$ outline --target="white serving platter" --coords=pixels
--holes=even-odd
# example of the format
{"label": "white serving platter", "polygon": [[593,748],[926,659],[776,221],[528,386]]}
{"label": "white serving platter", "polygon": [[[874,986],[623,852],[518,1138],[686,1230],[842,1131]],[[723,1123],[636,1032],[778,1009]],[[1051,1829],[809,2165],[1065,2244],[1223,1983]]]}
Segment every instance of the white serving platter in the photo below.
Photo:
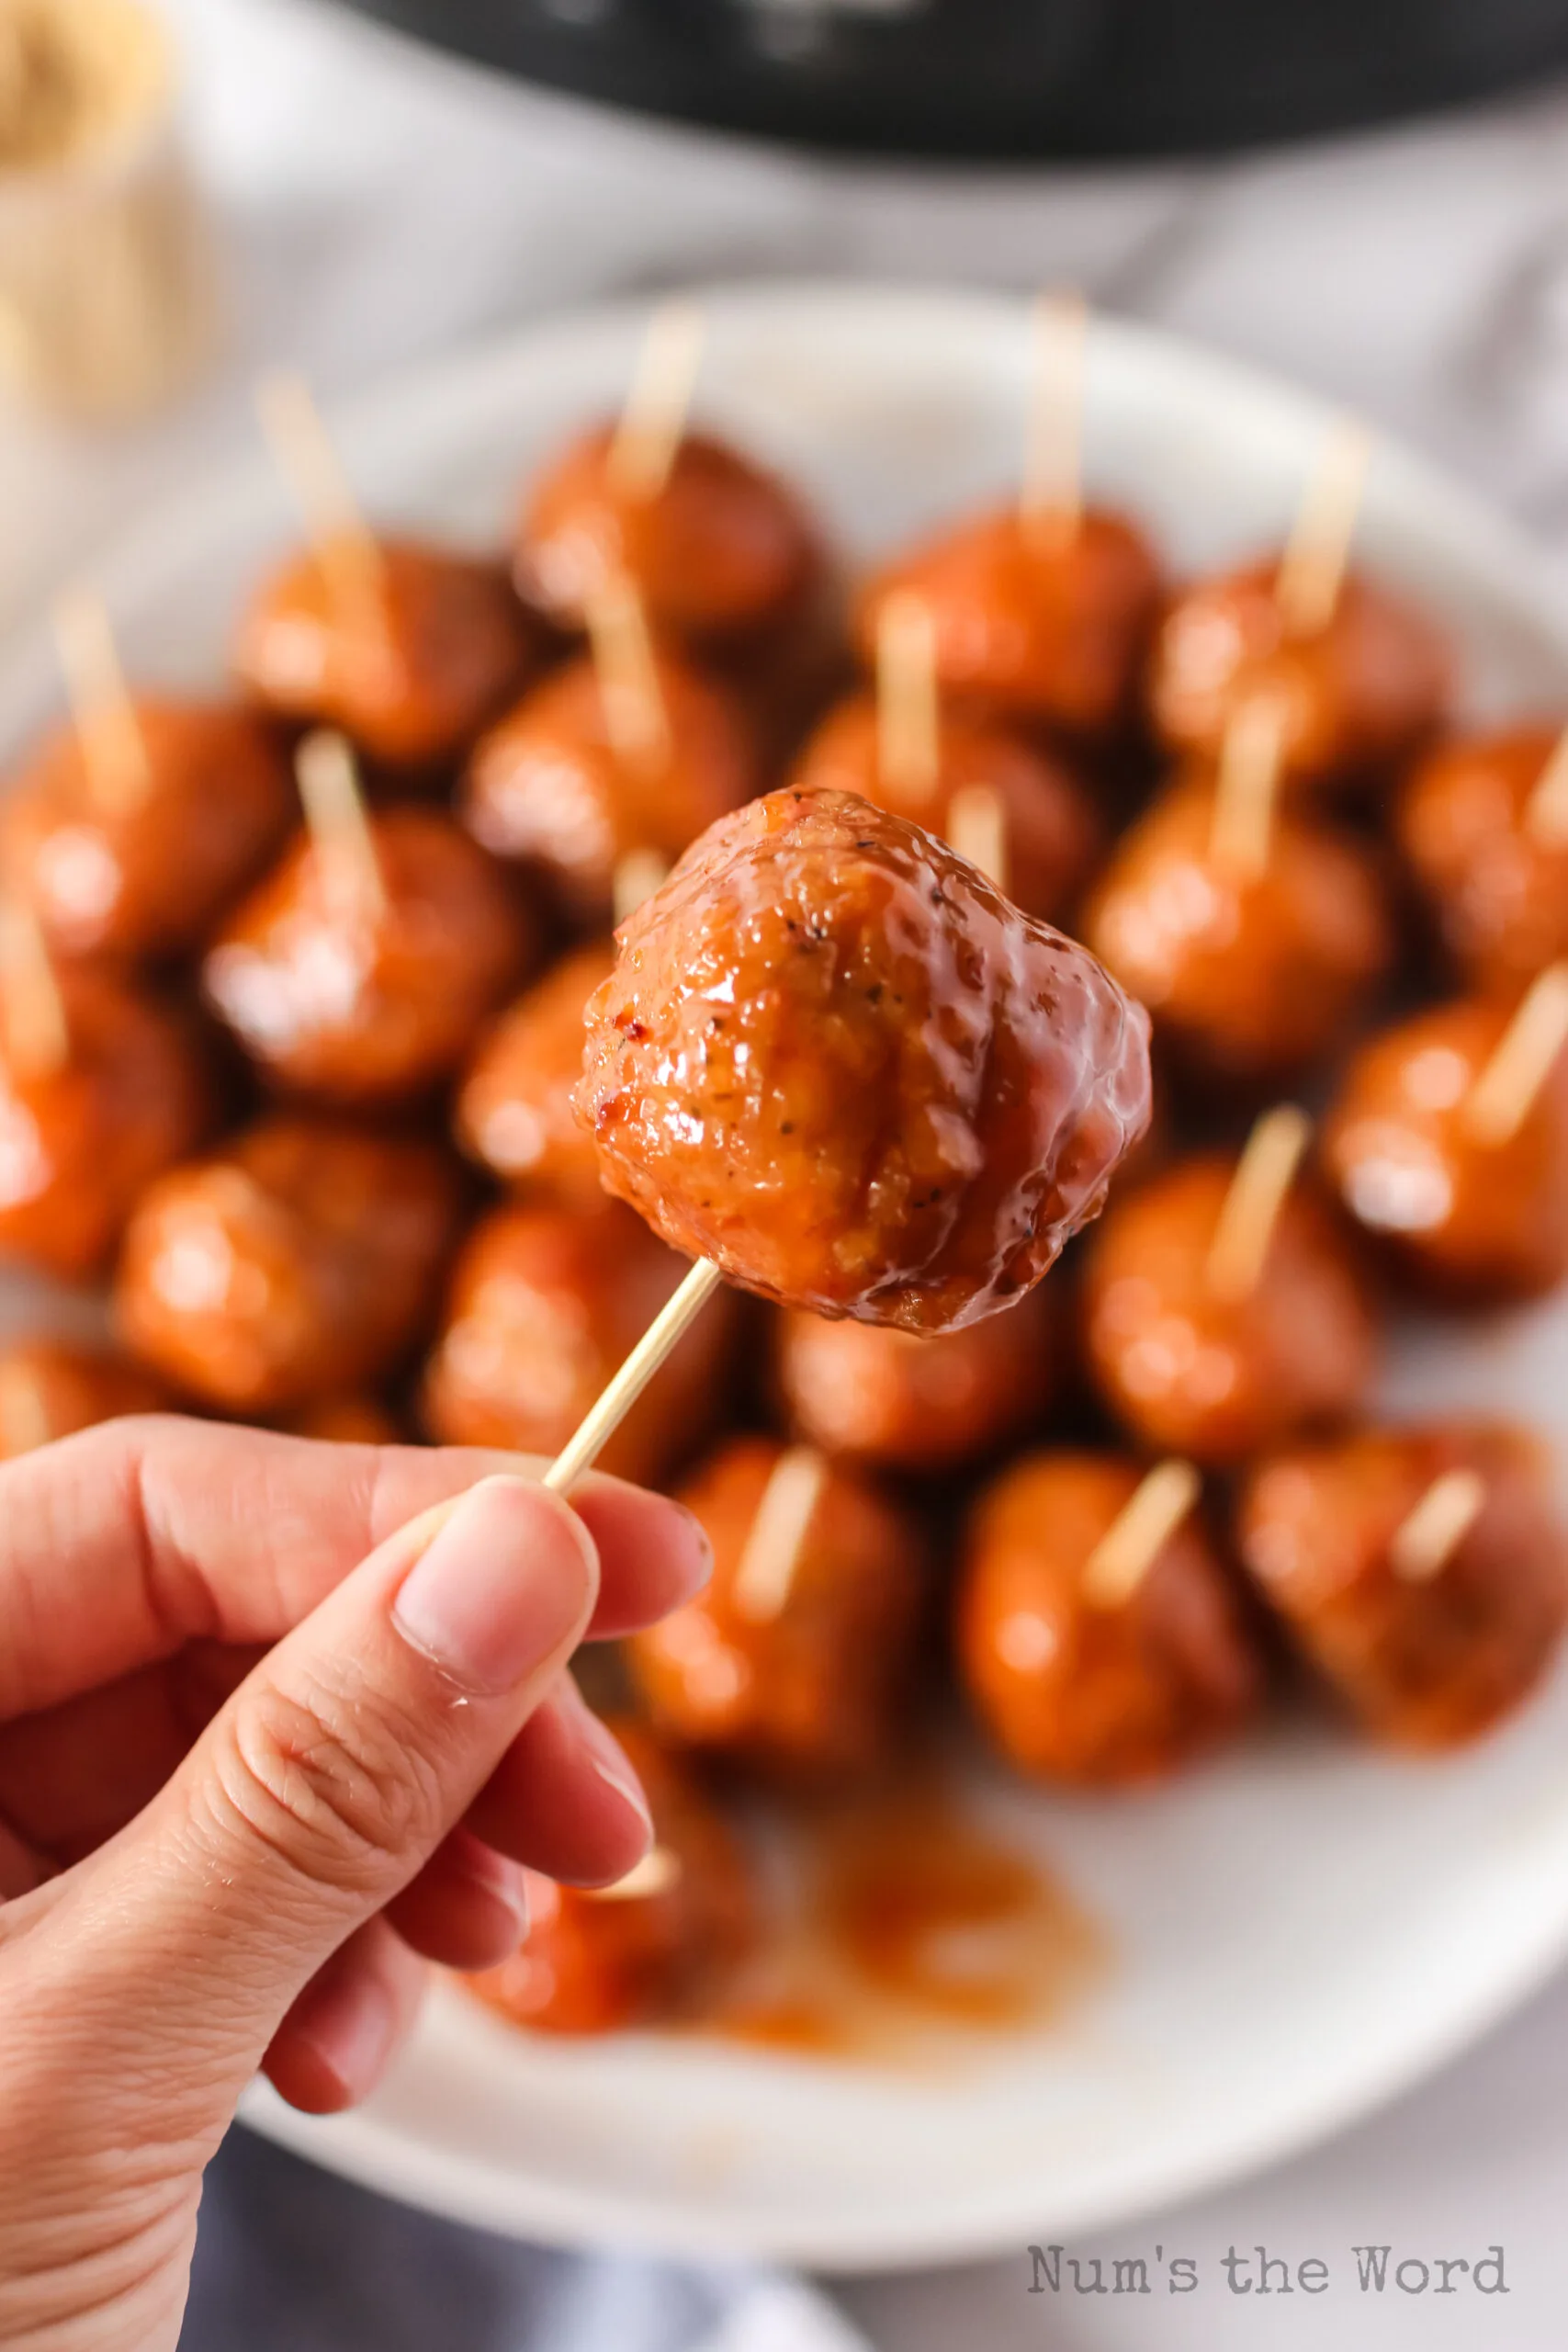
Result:
{"label": "white serving platter", "polygon": [[[1221,1763],[1158,1793],[1096,1803],[985,1786],[976,1802],[1040,1853],[1108,1936],[1111,1962],[1066,2018],[924,2064],[881,2067],[649,2035],[573,2047],[527,2039],[444,1990],[391,2081],[361,2113],[312,2122],[258,2091],[248,2120],[321,2164],[431,2209],[507,2232],[563,2241],[634,2240],[675,2252],[777,2256],[831,2269],[930,2264],[1100,2227],[1241,2174],[1335,2130],[1449,2058],[1527,1993],[1568,1951],[1568,1679],[1561,1678],[1524,1716],[1475,1753],[1426,1766],[1389,1760],[1322,1726],[1281,1723]],[[803,483],[852,559],[869,557],[924,525],[1005,490],[1018,468],[1031,358],[1025,310],[1001,299],[843,284],[713,293],[700,413]],[[1094,328],[1088,387],[1088,465],[1094,490],[1137,508],[1181,568],[1280,537],[1327,419],[1319,402],[1163,336],[1105,321]],[[642,322],[630,309],[554,322],[454,359],[333,414],[350,470],[371,514],[483,541],[500,538],[521,481],[575,424],[617,403]],[[1371,477],[1362,543],[1368,561],[1426,600],[1461,640],[1472,708],[1568,707],[1568,631],[1525,544],[1505,525],[1399,449],[1381,447]],[[200,686],[220,676],[230,620],[259,569],[292,537],[292,518],[260,452],[165,508],[96,569],[136,676]],[[1522,1409],[1568,1444],[1568,1310],[1557,1306],[1479,1329],[1408,1331],[1391,1375],[1391,1400]],[[9,754],[57,702],[53,661],[40,631],[0,668],[0,749]],[[34,1289],[0,1284],[0,1329],[56,1309]]]}

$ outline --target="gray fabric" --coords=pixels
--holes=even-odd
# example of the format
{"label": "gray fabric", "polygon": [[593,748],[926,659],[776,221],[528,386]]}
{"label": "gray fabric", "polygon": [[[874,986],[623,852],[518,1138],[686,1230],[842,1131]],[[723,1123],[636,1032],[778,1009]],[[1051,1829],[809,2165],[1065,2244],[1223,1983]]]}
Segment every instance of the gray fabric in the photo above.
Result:
{"label": "gray fabric", "polygon": [[236,2127],[209,2169],[182,2352],[694,2352],[755,2287],[755,2274],[742,2270],[682,2268],[626,2254],[584,2258],[525,2245],[426,2216],[339,2180]]}

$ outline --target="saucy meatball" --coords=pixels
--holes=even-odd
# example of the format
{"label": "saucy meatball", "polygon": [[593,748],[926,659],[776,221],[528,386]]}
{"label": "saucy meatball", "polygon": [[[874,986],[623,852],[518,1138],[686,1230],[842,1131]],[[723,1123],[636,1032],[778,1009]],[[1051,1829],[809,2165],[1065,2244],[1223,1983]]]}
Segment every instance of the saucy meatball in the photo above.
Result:
{"label": "saucy meatball", "polygon": [[1392,962],[1393,943],[1382,889],[1371,854],[1354,839],[1298,815],[1276,811],[1263,870],[1230,864],[1213,849],[1214,791],[1208,780],[1192,777],[1168,794],[1124,834],[1085,912],[1087,942],[1122,984],[1149,1008],[1158,1034],[1192,1074],[1218,1082],[1251,1088],[1290,1079],[1340,1044]]}
{"label": "saucy meatball", "polygon": [[984,1457],[1043,1421],[1061,1385],[1063,1342],[1053,1286],[1044,1283],[1026,1295],[1012,1311],[960,1329],[929,1335],[798,1312],[782,1315],[777,1328],[775,1359],[778,1384],[793,1431],[833,1455],[909,1474],[941,1474]]}
{"label": "saucy meatball", "polygon": [[114,1289],[118,1327],[133,1353],[190,1396],[218,1409],[250,1418],[279,1414],[377,1380],[405,1360],[432,1317],[461,1206],[461,1182],[447,1157],[434,1144],[375,1136],[344,1125],[280,1114],[254,1125],[215,1154],[168,1173],[147,1190],[129,1226]]}
{"label": "saucy meatball", "polygon": [[259,701],[286,719],[339,727],[372,759],[391,769],[417,771],[453,761],[519,686],[537,659],[533,631],[502,574],[488,564],[407,539],[383,539],[348,581],[332,575],[314,550],[302,550],[265,583],[241,622],[233,655],[239,679]]}
{"label": "saucy meatball", "polygon": [[773,1438],[737,1438],[702,1464],[678,1492],[707,1533],[715,1555],[712,1582],[697,1599],[627,1643],[626,1662],[657,1728],[676,1744],[736,1759],[784,1781],[839,1781],[862,1774],[888,1757],[907,1713],[927,1568],[920,1537],[908,1517],[864,1478],[809,1449],[786,1449]]}
{"label": "saucy meatball", "polygon": [[368,831],[379,886],[374,905],[344,888],[342,868],[331,850],[304,835],[235,912],[207,955],[202,981],[209,1002],[267,1078],[288,1091],[354,1105],[391,1105],[417,1097],[452,1075],[485,1021],[539,955],[537,933],[503,872],[447,817],[423,808],[396,808],[370,818]]}
{"label": "saucy meatball", "polygon": [[563,2034],[603,2033],[701,2014],[716,2006],[757,1939],[758,1905],[750,1863],[737,1837],[683,1765],[642,1725],[616,1720],[612,1727],[632,1762],[649,1802],[657,1842],[645,1860],[615,1886],[595,1891],[561,1886],[537,1873],[528,1872],[529,1933],[519,1951],[500,1966],[468,1980],[479,1996],[515,2023]]}
{"label": "saucy meatball", "polygon": [[955,695],[1087,737],[1113,732],[1128,718],[1158,600],[1157,561],[1143,533],[1125,516],[1101,510],[1087,510],[1070,533],[1053,532],[1010,509],[961,524],[885,569],[869,582],[860,604],[856,631],[863,654],[871,655],[886,600],[906,591],[917,594],[931,616],[939,684]]}
{"label": "saucy meatball", "polygon": [[140,772],[123,796],[106,799],[73,729],[52,736],[23,771],[0,813],[0,859],[14,888],[29,902],[51,947],[62,956],[158,960],[194,948],[282,843],[295,811],[293,790],[281,754],[255,718],[235,707],[141,696],[132,707],[141,755]]}
{"label": "saucy meatball", "polygon": [[652,661],[664,738],[638,753],[616,747],[597,669],[590,660],[576,661],[547,679],[479,741],[467,769],[461,804],[464,822],[485,848],[521,865],[576,924],[606,924],[612,911],[615,867],[626,854],[643,850],[672,862],[710,822],[750,798],[759,782],[740,712],[723,690],[673,654],[658,653]]}
{"label": "saucy meatball", "polygon": [[161,1411],[168,1402],[165,1391],[139,1368],[103,1350],[38,1339],[0,1347],[0,1461],[12,1459],[83,1430],[122,1416]]}
{"label": "saucy meatball", "polygon": [[[424,1374],[423,1417],[440,1442],[556,1454],[677,1286],[685,1270],[681,1261],[618,1204],[602,1201],[595,1207],[503,1206],[484,1218],[470,1237],[455,1268],[442,1329]],[[652,1483],[707,1434],[721,1403],[721,1382],[733,1332],[733,1301],[716,1296],[692,1327],[603,1448],[601,1467],[641,1483]]]}
{"label": "saucy meatball", "polygon": [[1201,1519],[1190,1510],[1158,1545],[1129,1592],[1103,1596],[1087,1570],[1142,1485],[1141,1466],[1119,1456],[1065,1451],[1028,1455],[1014,1463],[976,1499],[966,1531],[957,1597],[956,1640],[963,1684],[986,1729],[1015,1767],[1033,1777],[1084,1786],[1118,1786],[1167,1777],[1237,1732],[1258,1702],[1261,1672],[1219,1559]]}
{"label": "saucy meatball", "polygon": [[457,1105],[457,1138],[469,1154],[508,1185],[596,1199],[601,1193],[597,1156],[592,1139],[576,1118],[573,1095],[582,1067],[586,1002],[614,967],[614,947],[596,940],[563,958],[508,1009],[482,1040],[461,1086]]}
{"label": "saucy meatball", "polygon": [[1323,1156],[1348,1215],[1381,1244],[1398,1271],[1417,1286],[1461,1303],[1480,1304],[1544,1294],[1568,1274],[1568,1055],[1559,1054],[1516,1129],[1501,1136],[1474,1119],[1472,1100],[1514,1016],[1506,1004],[1467,1000],[1424,1011],[1371,1039],[1351,1062],[1325,1123]]}
{"label": "saucy meatball", "polygon": [[1442,941],[1465,978],[1479,989],[1515,993],[1551,962],[1568,956],[1568,811],[1545,805],[1539,796],[1562,740],[1562,729],[1524,727],[1459,738],[1436,749],[1415,769],[1404,788],[1396,815],[1400,849],[1431,910]]}
{"label": "saucy meatball", "polygon": [[726,445],[694,433],[680,441],[662,485],[650,493],[617,480],[615,426],[600,426],[570,446],[531,491],[521,524],[513,574],[522,594],[558,625],[576,629],[596,594],[613,578],[630,578],[654,626],[690,639],[732,639],[774,623],[807,594],[818,567],[816,536],[800,504],[779,482]]}
{"label": "saucy meatball", "polygon": [[85,1279],[102,1270],[142,1189],[198,1143],[211,1119],[213,1104],[206,1057],[187,1022],[152,998],[81,967],[56,974],[64,1033],[62,1058],[44,1067],[18,1057],[6,1023],[0,1018],[0,1256],[17,1258],[67,1279]]}
{"label": "saucy meatball", "polygon": [[999,878],[1006,896],[1030,914],[1047,921],[1060,918],[1076,899],[1096,858],[1100,844],[1100,826],[1084,788],[1060,757],[973,718],[946,714],[939,725],[937,773],[929,789],[907,787],[886,775],[880,751],[878,712],[874,697],[858,695],[840,705],[807,744],[792,777],[797,789],[855,793],[945,838],[949,835],[953,800],[963,793],[982,789],[996,795],[1006,831],[1006,873]]}
{"label": "saucy meatball", "polygon": [[1344,580],[1326,626],[1305,635],[1292,636],[1277,594],[1278,564],[1271,558],[1190,587],[1174,600],[1157,629],[1148,695],[1156,730],[1171,748],[1216,759],[1237,710],[1261,695],[1279,701],[1284,715],[1284,761],[1288,774],[1302,778],[1340,777],[1398,763],[1411,753],[1439,722],[1452,683],[1450,650],[1433,623],[1401,599],[1354,571]]}
{"label": "saucy meatball", "polygon": [[1377,1365],[1378,1329],[1365,1276],[1330,1208],[1309,1180],[1298,1179],[1280,1204],[1258,1276],[1240,1296],[1213,1279],[1213,1252],[1238,1163],[1223,1154],[1207,1154],[1181,1160],[1115,1202],[1090,1246],[1083,1288],[1086,1352],[1103,1401],[1131,1432],[1152,1450],[1179,1453],[1207,1464],[1228,1465],[1306,1427],[1348,1414],[1362,1400]]}
{"label": "saucy meatball", "polygon": [[1113,1172],[1149,1116],[1147,1021],[1084,950],[1008,905],[976,871],[914,826],[852,796],[784,790],[716,825],[620,933],[616,969],[591,1001],[580,1110],[595,1134],[605,1185],[634,1204],[675,1248],[717,1263],[734,1282],[788,1304],[927,1332],[963,1326],[1011,1303],[1046,1272],[1071,1234],[1099,1212]]}
{"label": "saucy meatball", "polygon": [[[1500,1424],[1454,1424],[1368,1430],[1273,1456],[1251,1473],[1239,1501],[1238,1539],[1245,1564],[1304,1653],[1371,1732],[1405,1747],[1427,1750],[1453,1746],[1484,1732],[1520,1703],[1547,1671],[1568,1620],[1568,1542],[1553,1510],[1551,1453],[1528,1432]],[[1430,1498],[1445,1525],[1435,1542],[1422,1541],[1420,1519]],[[1439,1480],[1459,1509],[1444,1510]]]}

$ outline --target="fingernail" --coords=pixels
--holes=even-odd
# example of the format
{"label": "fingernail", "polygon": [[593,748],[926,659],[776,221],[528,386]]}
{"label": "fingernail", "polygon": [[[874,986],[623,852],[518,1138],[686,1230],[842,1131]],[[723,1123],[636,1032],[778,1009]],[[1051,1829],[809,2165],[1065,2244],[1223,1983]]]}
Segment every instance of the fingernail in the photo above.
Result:
{"label": "fingernail", "polygon": [[711,1582],[714,1566],[714,1551],[711,1539],[704,1523],[689,1507],[675,1501],[672,1506],[680,1514],[693,1544],[693,1560],[686,1597],[693,1598]]}
{"label": "fingernail", "polygon": [[529,1915],[525,1875],[522,1865],[495,1851],[477,1838],[464,1835],[462,1865],[469,1879],[512,1919],[513,1946],[522,1944],[527,1930]]}
{"label": "fingernail", "polygon": [[597,1562],[583,1523],[558,1498],[529,1481],[498,1476],[474,1486],[442,1524],[401,1584],[392,1616],[404,1639],[433,1660],[461,1688],[477,1695],[499,1695],[515,1689],[573,1641],[585,1625],[597,1588]]}
{"label": "fingernail", "polygon": [[330,1969],[299,2000],[288,2022],[293,2034],[307,2047],[324,2074],[339,2086],[345,2104],[355,2104],[376,2087],[394,2050],[400,2021],[398,2003],[390,1987],[371,1971],[356,1970],[339,1974]]}
{"label": "fingernail", "polygon": [[646,1795],[636,1770],[619,1742],[569,1680],[567,1687],[567,1702],[584,1758],[599,1781],[612,1792],[630,1815],[645,1852],[654,1840],[654,1826]]}

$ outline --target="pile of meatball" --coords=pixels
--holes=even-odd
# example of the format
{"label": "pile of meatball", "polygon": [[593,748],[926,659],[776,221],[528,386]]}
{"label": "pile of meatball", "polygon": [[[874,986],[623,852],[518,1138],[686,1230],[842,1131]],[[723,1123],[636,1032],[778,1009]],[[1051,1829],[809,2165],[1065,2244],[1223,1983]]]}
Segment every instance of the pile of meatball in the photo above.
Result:
{"label": "pile of meatball", "polygon": [[[1506,1132],[1466,1115],[1471,1094],[1529,988],[1568,955],[1568,826],[1538,821],[1557,728],[1456,732],[1450,649],[1424,615],[1352,570],[1325,620],[1303,636],[1281,617],[1274,557],[1177,589],[1135,521],[1090,505],[1053,534],[1010,508],[960,523],[851,591],[798,498],[735,449],[689,432],[651,493],[618,478],[609,427],[581,438],[528,489],[509,564],[385,537],[351,588],[317,548],[265,582],[233,635],[234,693],[210,704],[138,695],[136,788],[110,791],[79,731],[57,732],[13,776],[0,809],[0,883],[48,946],[64,1035],[12,1019],[0,1046],[0,1253],[73,1284],[108,1285],[116,1353],[37,1338],[0,1351],[0,1453],[122,1413],[171,1407],[351,1442],[399,1438],[554,1453],[682,1279],[684,1250],[712,1255],[724,1200],[691,1195],[683,1225],[645,1223],[635,1168],[683,1141],[662,1036],[638,1037],[636,989],[659,952],[628,923],[616,1053],[637,1056],[660,1123],[607,1190],[604,1090],[581,1082],[586,1014],[616,964],[612,922],[628,861],[662,867],[764,793],[854,828],[857,801],[942,837],[960,795],[993,796],[1015,906],[1080,940],[1153,1018],[1158,1114],[1094,1227],[1045,1280],[992,1277],[985,1311],[858,1312],[866,1236],[885,1229],[878,1080],[855,1085],[863,1039],[809,936],[775,1030],[723,1042],[715,972],[794,920],[786,893],[714,901],[679,940],[707,967],[705,1148],[786,1305],[718,1293],[614,1435],[603,1466],[679,1494],[713,1540],[712,1588],[618,1656],[621,1728],[649,1788],[659,1840],[648,1866],[605,1895],[540,1884],[526,1948],[480,1989],[514,2018],[592,2031],[717,2006],[763,1902],[730,1794],[789,1808],[902,1770],[956,1686],[982,1739],[1040,1785],[1111,1790],[1170,1778],[1244,1731],[1269,1689],[1303,1668],[1373,1736],[1428,1750],[1479,1736],[1523,1701],[1550,1664],[1568,1603],[1550,1454],[1527,1430],[1483,1419],[1382,1427],[1366,1419],[1387,1316],[1403,1294],[1463,1312],[1540,1296],[1568,1274],[1568,1056],[1560,1055]],[[1215,1236],[1252,1121],[1288,1096],[1322,1109],[1247,1282],[1214,1281]],[[890,775],[870,671],[894,596],[926,615],[939,699],[934,773]],[[1237,716],[1262,695],[1281,717],[1281,775],[1265,860],[1244,869],[1217,855],[1213,814],[1220,760]],[[379,888],[369,904],[301,823],[292,752],[322,728],[354,747]],[[583,635],[596,595],[629,582],[651,637],[656,738],[628,736]],[[949,996],[898,1011],[896,958],[861,976],[881,1051],[907,1020],[906,1094],[962,1048]],[[1105,1541],[1159,1464],[1202,1478],[1131,1582],[1104,1576]],[[1424,1497],[1460,1478],[1473,1504],[1436,1566],[1405,1540]],[[931,1190],[900,1199],[900,1220],[936,1216],[958,1152],[935,1087],[923,1127]],[[1052,1181],[1081,1209],[1112,1158],[1084,1107]],[[997,1139],[1028,1090],[1001,1064],[987,1073]],[[962,1178],[1002,1215],[986,1150]],[[808,1259],[842,1278],[811,1289],[787,1271]],[[767,1104],[747,1097],[756,1055],[770,1057]]]}

